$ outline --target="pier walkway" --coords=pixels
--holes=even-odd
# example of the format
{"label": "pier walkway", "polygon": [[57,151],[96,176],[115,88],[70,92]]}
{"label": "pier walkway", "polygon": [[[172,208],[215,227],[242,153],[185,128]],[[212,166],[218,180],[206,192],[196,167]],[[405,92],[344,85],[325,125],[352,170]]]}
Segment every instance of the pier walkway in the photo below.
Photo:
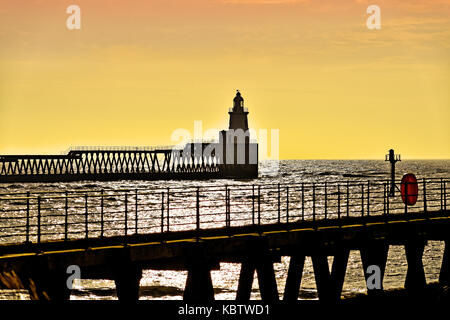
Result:
{"label": "pier walkway", "polygon": [[[188,274],[184,296],[186,300],[205,301],[215,299],[210,271],[220,269],[220,262],[241,263],[241,269],[236,299],[242,301],[249,300],[255,269],[263,301],[274,301],[279,299],[273,264],[283,256],[290,256],[290,263],[283,298],[288,301],[297,300],[306,256],[311,256],[320,300],[334,301],[340,298],[350,250],[360,250],[365,276],[369,266],[378,266],[383,277],[390,245],[404,245],[408,266],[405,287],[411,291],[423,289],[426,283],[422,260],[425,244],[430,240],[446,241],[440,277],[441,284],[450,285],[450,243],[448,199],[449,179],[419,179],[418,195],[390,195],[390,181],[353,181],[289,184],[213,186],[183,189],[177,188],[164,189],[84,190],[38,193],[0,194],[0,288],[24,288],[29,290],[31,299],[69,299],[70,291],[66,285],[68,265],[80,266],[82,278],[111,279],[115,281],[119,299],[134,300],[139,297],[139,283],[143,269],[176,270],[187,270]],[[415,205],[405,205],[403,200],[417,196]],[[368,289],[369,294],[382,294],[382,288]],[[334,256],[331,271],[328,266],[328,256]]]}

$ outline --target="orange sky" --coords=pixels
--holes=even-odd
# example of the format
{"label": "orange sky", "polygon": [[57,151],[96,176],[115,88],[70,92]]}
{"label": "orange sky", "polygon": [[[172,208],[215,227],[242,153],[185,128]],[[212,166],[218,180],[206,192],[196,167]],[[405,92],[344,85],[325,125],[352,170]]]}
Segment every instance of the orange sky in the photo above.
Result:
{"label": "orange sky", "polygon": [[[388,148],[394,148],[406,158],[450,158],[450,0],[373,1],[357,0],[150,0],[146,1],[92,0],[3,0],[0,6],[0,154],[25,153],[59,153],[73,145],[174,145],[170,135],[180,127],[193,131],[194,120],[203,120],[203,129],[225,129],[236,88],[240,88],[250,112],[249,123],[253,129],[280,129],[280,158],[285,159],[382,159]],[[82,15],[81,30],[66,29],[66,8],[72,4],[80,5]],[[368,30],[366,8],[374,3],[381,8],[382,30]]]}

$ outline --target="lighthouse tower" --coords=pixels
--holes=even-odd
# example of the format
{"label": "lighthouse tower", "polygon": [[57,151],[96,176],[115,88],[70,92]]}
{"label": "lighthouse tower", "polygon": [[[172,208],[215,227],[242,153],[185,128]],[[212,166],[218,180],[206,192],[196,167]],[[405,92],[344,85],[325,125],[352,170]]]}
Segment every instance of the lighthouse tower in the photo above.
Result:
{"label": "lighthouse tower", "polygon": [[226,174],[227,176],[242,177],[258,177],[258,144],[250,142],[250,133],[248,123],[248,110],[244,106],[244,100],[238,89],[236,95],[233,101],[233,107],[229,109],[229,128],[220,132],[219,138],[222,148],[222,169]]}
{"label": "lighthouse tower", "polygon": [[229,110],[230,119],[229,122],[229,129],[237,130],[241,128],[244,132],[248,130],[248,111],[244,106],[244,100],[241,95],[241,94],[238,89],[237,92],[236,96],[233,101],[233,108]]}

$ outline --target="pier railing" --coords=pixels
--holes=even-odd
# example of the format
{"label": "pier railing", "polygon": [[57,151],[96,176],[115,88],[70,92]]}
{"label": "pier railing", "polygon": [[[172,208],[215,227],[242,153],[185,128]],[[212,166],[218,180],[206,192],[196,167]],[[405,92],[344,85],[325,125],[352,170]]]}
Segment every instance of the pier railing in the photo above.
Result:
{"label": "pier railing", "polygon": [[404,214],[435,212],[447,210],[450,182],[448,178],[419,179],[416,205],[411,206],[405,205],[399,190],[400,182],[396,182],[397,189],[394,196],[390,196],[390,181],[350,181],[284,184],[216,186],[189,188],[98,190],[81,190],[56,192],[0,194],[0,243],[39,243],[51,240],[85,239],[118,236],[128,236],[155,233],[165,233],[184,230],[200,231],[204,229],[223,228],[238,226],[259,226],[273,224],[289,224],[304,221],[315,222],[327,220],[342,220],[353,217],[386,216]]}

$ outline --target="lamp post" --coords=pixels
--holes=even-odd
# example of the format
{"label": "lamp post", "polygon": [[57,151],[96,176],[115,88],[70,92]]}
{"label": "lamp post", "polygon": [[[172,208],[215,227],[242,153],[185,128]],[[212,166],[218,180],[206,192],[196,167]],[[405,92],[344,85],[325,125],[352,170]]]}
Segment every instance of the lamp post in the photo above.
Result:
{"label": "lamp post", "polygon": [[390,149],[388,154],[385,156],[385,161],[389,161],[391,164],[391,184],[390,189],[389,196],[393,197],[395,194],[395,166],[396,162],[401,161],[400,155],[398,153],[397,155],[395,154],[393,149]]}

